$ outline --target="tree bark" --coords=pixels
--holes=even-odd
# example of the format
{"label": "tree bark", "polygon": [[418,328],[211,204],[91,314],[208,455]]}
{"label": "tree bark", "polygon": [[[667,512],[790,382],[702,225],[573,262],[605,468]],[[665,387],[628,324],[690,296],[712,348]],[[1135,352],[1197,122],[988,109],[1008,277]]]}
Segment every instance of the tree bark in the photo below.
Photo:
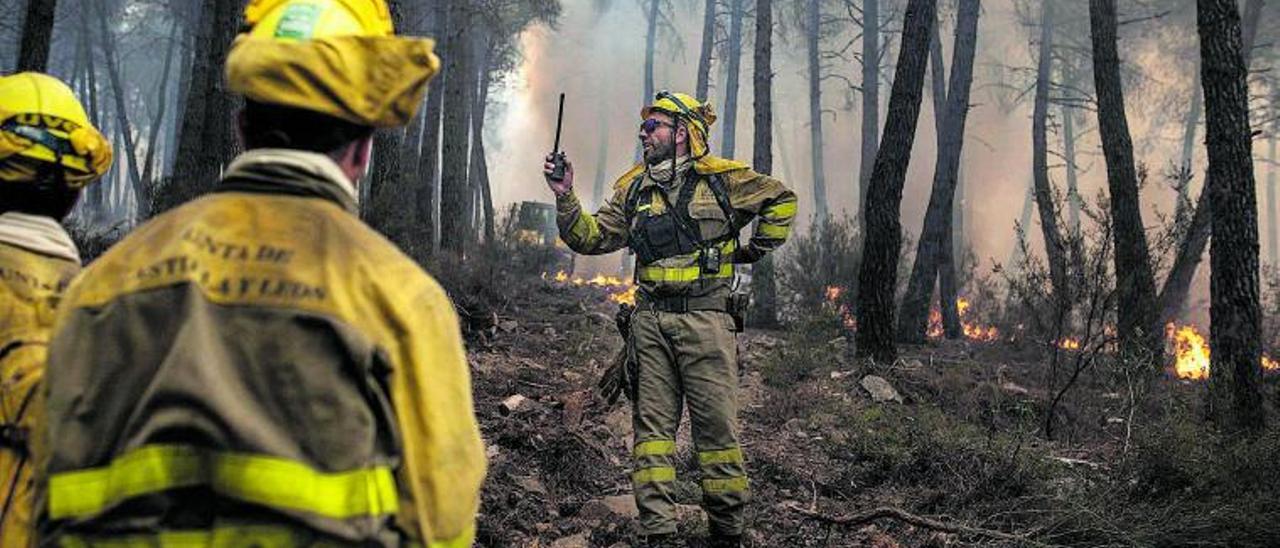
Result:
{"label": "tree bark", "polygon": [[1211,363],[1209,386],[1210,413],[1220,424],[1255,430],[1261,429],[1265,421],[1261,393],[1261,320],[1259,296],[1258,228],[1248,109],[1247,63],[1245,55],[1252,40],[1242,40],[1239,13],[1234,0],[1197,0],[1197,18],[1201,47],[1201,70],[1206,112],[1206,142],[1209,159],[1207,182],[1214,245],[1210,249],[1211,283],[1210,327]]}
{"label": "tree bark", "polygon": [[493,53],[493,45],[488,32],[484,32],[476,38],[475,46],[480,50],[477,61],[476,92],[471,121],[472,143],[472,151],[470,175],[474,185],[478,190],[483,220],[483,234],[486,242],[493,243],[495,236],[494,210],[483,137],[486,110],[492,72],[490,66]]}
{"label": "tree bark", "polygon": [[1116,39],[1117,23],[1115,0],[1089,0],[1095,88],[1097,96],[1099,128],[1107,170],[1113,229],[1117,298],[1123,305],[1117,307],[1117,328],[1121,352],[1144,362],[1156,363],[1163,354],[1162,332],[1159,328],[1153,277],[1148,246],[1140,208],[1137,175],[1134,163],[1132,142],[1126,116]]}
{"label": "tree bark", "polygon": [[127,104],[127,92],[124,87],[115,50],[115,38],[106,24],[107,16],[101,3],[94,2],[94,15],[98,20],[98,31],[101,35],[104,55],[116,109],[116,119],[121,129],[127,163],[127,172],[140,210],[144,210],[147,197],[147,193],[141,176],[133,127],[129,120]]}
{"label": "tree bark", "polygon": [[[651,0],[648,10],[646,41],[642,105],[648,105],[654,98],[654,67],[656,48],[657,20],[659,16],[660,0]],[[642,145],[637,141],[634,153],[635,161],[640,162],[642,158]]]}
{"label": "tree bark", "polygon": [[893,337],[894,321],[894,297],[901,242],[899,211],[903,184],[910,159],[923,92],[924,75],[931,35],[930,28],[935,22],[936,0],[910,0],[906,8],[901,47],[890,98],[890,105],[884,136],[884,144],[878,151],[863,213],[867,228],[864,238],[864,251],[859,274],[858,306],[857,354],[884,363],[892,363],[897,353]]}
{"label": "tree bark", "polygon": [[[1276,186],[1277,180],[1276,173],[1277,151],[1277,144],[1275,123],[1271,122],[1272,128],[1268,133],[1268,155],[1266,191],[1266,209],[1268,244],[1268,260],[1274,265],[1280,263],[1280,256],[1278,252],[1280,248],[1280,235],[1277,230],[1276,207]],[[1273,120],[1275,115],[1273,107]]]}
{"label": "tree bark", "polygon": [[[1203,96],[1201,86],[1194,84],[1191,104],[1184,122],[1184,128],[1180,161],[1178,165],[1186,179],[1180,182],[1175,210],[1175,220],[1180,227],[1185,221],[1190,213],[1190,183],[1192,172],[1192,164],[1198,126],[1202,111]],[[1198,61],[1195,74],[1199,73]]]}
{"label": "tree bark", "polygon": [[153,205],[148,212],[154,216],[205,192],[216,184],[221,168],[234,152],[232,117],[234,100],[222,76],[226,57],[239,24],[241,0],[203,0],[200,30],[195,56],[192,63],[189,92],[184,109],[172,180],[156,189]]}
{"label": "tree bark", "polygon": [[470,17],[468,0],[450,0],[449,29],[446,48],[445,91],[443,110],[443,143],[441,181],[441,248],[459,256],[465,253],[470,230],[467,221],[472,205],[472,193],[469,183],[468,172],[470,115],[475,88],[471,73],[471,41],[468,31]]}
{"label": "tree bark", "polygon": [[[755,42],[753,78],[754,114],[753,167],[758,173],[773,174],[773,160],[772,61],[773,0],[756,0]],[[768,254],[752,267],[752,278],[753,308],[751,317],[755,325],[772,327],[778,324],[776,274],[772,254]]]}
{"label": "tree bark", "polygon": [[[859,207],[865,210],[868,191],[879,144],[880,129],[879,124],[880,107],[879,96],[880,23],[879,18],[879,0],[863,0],[862,73],[861,78],[863,98],[861,128],[861,149],[859,179]],[[865,219],[863,219],[864,237],[866,233]]]}
{"label": "tree bark", "polygon": [[1048,98],[1052,61],[1053,21],[1054,0],[1044,0],[1040,40],[1038,65],[1033,117],[1033,174],[1035,178],[1035,194],[1049,266],[1054,302],[1060,307],[1070,307],[1071,294],[1067,272],[1067,250],[1060,231],[1048,173],[1047,154],[1047,136]]}
{"label": "tree bark", "polygon": [[1078,174],[1076,164],[1074,114],[1069,107],[1061,106],[1060,113],[1062,117],[1063,131],[1064,159],[1067,180],[1068,224],[1068,233],[1073,240],[1079,238],[1081,231],[1080,217],[1082,200],[1079,194],[1078,185]]}
{"label": "tree bark", "polygon": [[[423,240],[420,248],[423,256],[430,256],[435,250],[440,239],[437,209],[438,201],[441,190],[439,177],[441,125],[444,94],[444,84],[448,79],[448,74],[440,74],[428,89],[424,111],[423,129],[417,175],[420,179],[416,197],[420,238]],[[432,26],[429,31],[439,39],[449,27],[446,23],[449,12],[447,0],[431,0]]]}
{"label": "tree bark", "polygon": [[807,12],[808,22],[806,31],[808,66],[810,134],[811,140],[811,161],[816,222],[820,225],[827,219],[828,213],[823,150],[824,146],[822,124],[821,93],[821,68],[819,56],[819,30],[821,19],[821,0],[808,0]]}
{"label": "tree bark", "polygon": [[736,127],[742,52],[742,30],[744,14],[743,0],[731,0],[730,9],[730,28],[728,48],[727,71],[728,69],[722,131],[723,131],[721,154],[724,158],[734,158],[736,146]]}
{"label": "tree bark", "polygon": [[709,78],[715,39],[716,23],[716,10],[717,4],[716,0],[705,0],[704,17],[701,41],[701,46],[697,71],[696,90],[696,97],[700,100],[706,101],[709,88]]}
{"label": "tree bark", "polygon": [[[402,162],[405,134],[405,129],[401,127],[379,128],[374,133],[372,169],[367,181],[369,185],[369,200],[362,205],[362,215],[367,223],[394,243],[402,250],[408,251],[415,241],[408,232],[412,209],[403,197],[411,194],[403,175]],[[390,0],[388,4],[395,28],[402,28],[405,20],[404,5],[400,0]]]}
{"label": "tree bark", "polygon": [[[1206,183],[1199,196],[1188,226],[1179,247],[1178,252],[1158,296],[1162,324],[1173,321],[1182,314],[1195,274],[1211,235],[1212,218],[1209,193],[1205,191],[1211,183],[1206,172]],[[1257,24],[1264,0],[1249,0],[1246,6],[1243,21],[1242,49],[1246,68],[1251,62],[1251,52],[1257,29]],[[1189,154],[1186,169],[1190,169]],[[1202,90],[1198,96],[1203,96],[1203,88],[1196,86]],[[1203,73],[1205,67],[1201,66],[1199,70]]]}
{"label": "tree bark", "polygon": [[[940,139],[931,194],[916,252],[915,260],[901,308],[898,330],[898,341],[910,343],[924,342],[928,327],[929,305],[932,299],[935,279],[939,278],[943,255],[950,257],[952,216],[954,193],[968,110],[980,4],[979,0],[960,0],[951,75],[943,109]],[[953,288],[949,304],[946,298],[940,298],[940,311],[952,317],[953,334],[959,323]],[[942,71],[940,67],[935,72],[935,76]]]}
{"label": "tree bark", "polygon": [[28,0],[25,18],[23,25],[17,63],[15,72],[48,72],[48,62],[56,11],[56,0]]}
{"label": "tree bark", "polygon": [[[144,169],[142,176],[143,188],[149,194],[150,188],[154,188],[155,184],[153,180],[156,164],[156,154],[161,145],[161,137],[160,133],[165,118],[168,101],[168,92],[173,58],[178,46],[178,38],[179,24],[175,21],[170,29],[169,42],[162,71],[162,77],[157,96],[157,112],[151,123],[151,127],[148,134],[147,154],[143,163]],[[149,196],[139,195],[137,205],[139,210],[137,216],[144,219],[147,215],[146,209],[150,201]]]}

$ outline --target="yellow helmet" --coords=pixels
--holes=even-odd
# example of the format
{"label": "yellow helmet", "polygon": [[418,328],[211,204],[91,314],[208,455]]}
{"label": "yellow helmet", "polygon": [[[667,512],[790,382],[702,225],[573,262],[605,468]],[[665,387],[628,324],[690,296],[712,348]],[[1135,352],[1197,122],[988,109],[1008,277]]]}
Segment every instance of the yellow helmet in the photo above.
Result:
{"label": "yellow helmet", "polygon": [[0,182],[25,182],[33,180],[35,175],[32,170],[10,159],[18,157],[62,166],[66,184],[77,189],[102,176],[112,163],[112,151],[108,142],[90,123],[84,109],[70,88],[58,79],[41,73],[26,72],[0,78]]}
{"label": "yellow helmet", "polygon": [[438,71],[440,62],[433,52],[434,42],[429,39],[395,36],[389,8],[384,0],[252,0],[245,10],[245,19],[250,29],[236,38],[226,61],[226,77],[231,90],[255,102],[286,106],[320,113],[363,126],[392,127],[405,125],[412,119],[425,92],[427,82]]}
{"label": "yellow helmet", "polygon": [[260,38],[271,38],[283,40],[306,40],[315,37],[350,36],[388,36],[394,34],[390,11],[384,0],[253,0],[245,9],[245,22],[252,27],[250,35]]}
{"label": "yellow helmet", "polygon": [[703,103],[692,96],[684,93],[674,93],[664,90],[657,93],[653,103],[642,108],[640,114],[642,119],[647,118],[653,111],[660,111],[672,116],[684,119],[692,128],[690,132],[691,152],[694,157],[704,156],[708,151],[707,143],[709,134],[709,128],[717,119],[714,109],[710,103]]}

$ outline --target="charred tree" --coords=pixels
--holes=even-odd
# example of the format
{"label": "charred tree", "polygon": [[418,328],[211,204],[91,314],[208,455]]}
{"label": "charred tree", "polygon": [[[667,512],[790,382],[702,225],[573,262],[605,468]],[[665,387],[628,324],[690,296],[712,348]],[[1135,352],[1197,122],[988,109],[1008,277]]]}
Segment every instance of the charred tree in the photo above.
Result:
{"label": "charred tree", "polygon": [[1050,81],[1052,66],[1053,20],[1054,0],[1044,0],[1043,5],[1033,117],[1033,174],[1035,182],[1035,195],[1049,267],[1054,300],[1061,309],[1070,307],[1071,295],[1067,273],[1067,249],[1057,222],[1057,209],[1053,201],[1053,195],[1048,174],[1047,125]]}
{"label": "charred tree", "polygon": [[107,16],[101,2],[94,2],[94,16],[98,22],[98,31],[101,35],[101,42],[116,109],[116,120],[121,130],[127,163],[127,173],[140,210],[144,210],[147,197],[137,156],[137,145],[132,125],[129,120],[128,98],[116,55],[115,38],[106,24]]}
{"label": "charred tree", "polygon": [[184,106],[172,179],[168,183],[157,188],[149,214],[158,214],[205,192],[216,184],[222,167],[231,156],[235,148],[231,116],[235,102],[222,77],[225,60],[239,25],[242,2],[238,0],[203,0],[198,45],[192,63],[188,91]]}
{"label": "charred tree", "polygon": [[[1277,253],[1280,248],[1280,233],[1277,229],[1276,186],[1277,181],[1276,172],[1277,152],[1276,125],[1273,120],[1267,139],[1268,143],[1268,156],[1266,190],[1266,205],[1268,252],[1268,259],[1274,265],[1280,263],[1280,257]],[[1273,119],[1275,118],[1273,105]]]}
{"label": "charred tree", "polygon": [[1117,23],[1115,0],[1089,0],[1095,88],[1097,97],[1099,130],[1106,162],[1113,229],[1117,298],[1123,305],[1117,307],[1117,329],[1121,351],[1135,358],[1154,363],[1163,355],[1163,343],[1157,315],[1154,284],[1149,251],[1140,209],[1137,175],[1134,163],[1132,143],[1126,116],[1116,39]]}
{"label": "charred tree", "polygon": [[1076,164],[1075,137],[1075,114],[1070,107],[1063,105],[1060,109],[1060,114],[1062,118],[1064,159],[1067,182],[1067,200],[1068,210],[1067,227],[1069,236],[1073,241],[1078,239],[1081,234],[1081,226],[1080,217],[1082,201],[1078,188],[1078,173]]}
{"label": "charred tree", "polygon": [[[1211,235],[1212,215],[1211,198],[1207,190],[1212,183],[1206,172],[1206,182],[1198,198],[1177,253],[1159,294],[1158,301],[1162,324],[1173,321],[1181,314],[1191,287],[1195,274]],[[1246,66],[1250,65],[1252,45],[1255,38],[1263,0],[1248,0],[1244,13],[1242,35],[1242,52]],[[1190,166],[1189,162],[1185,168],[1189,172]],[[1204,74],[1204,66],[1199,68]]]}
{"label": "charred tree", "polygon": [[[957,254],[955,248],[956,231],[953,230],[950,243],[939,250],[938,258],[939,296],[940,311],[945,335],[949,340],[959,338],[963,335],[957,304],[958,293],[954,258]],[[942,48],[940,21],[936,21],[933,27],[930,48],[931,79],[936,132],[939,152],[943,150],[943,142],[945,137],[944,122],[946,114],[946,79]],[[951,214],[954,228],[959,226],[959,216],[963,214],[958,209],[958,204],[954,200]],[[957,156],[956,192],[958,196],[960,182],[958,161],[961,156]]]}
{"label": "charred tree", "polygon": [[[440,137],[445,83],[449,75],[441,73],[428,88],[423,115],[423,127],[417,172],[418,181],[416,198],[421,255],[428,256],[434,252],[439,239],[438,199],[441,192],[439,174],[441,141]],[[450,12],[447,0],[431,0],[431,26],[427,29],[438,40],[437,44],[443,48],[442,35],[451,27],[445,23]]]}
{"label": "charred tree", "polygon": [[1240,15],[1234,0],[1197,0],[1197,18],[1200,41],[1202,81],[1206,114],[1206,143],[1209,160],[1207,186],[1214,243],[1210,250],[1211,286],[1210,325],[1211,364],[1209,384],[1210,414],[1222,424],[1254,430],[1263,427],[1264,415],[1261,393],[1261,319],[1259,297],[1258,229],[1248,104],[1247,63],[1245,55],[1251,40],[1241,40]]}
{"label": "charred tree", "polygon": [[[1201,85],[1193,85],[1193,93],[1191,103],[1185,120],[1180,161],[1177,168],[1180,169],[1177,202],[1175,206],[1175,220],[1180,226],[1187,221],[1187,217],[1191,211],[1190,189],[1189,187],[1192,174],[1192,162],[1198,126],[1202,113],[1203,98]],[[1198,62],[1195,74],[1199,73]]]}
{"label": "charred tree", "polygon": [[743,0],[731,0],[730,9],[730,29],[727,47],[727,78],[725,94],[724,113],[721,155],[730,159],[735,155],[736,141],[736,127],[738,106],[739,80],[741,69],[742,45],[742,30],[744,14]]}
{"label": "charred tree", "polygon": [[[754,120],[753,167],[755,171],[765,174],[773,174],[772,134],[773,122],[772,99],[772,43],[773,15],[772,0],[756,0],[755,41],[753,79]],[[753,310],[751,316],[755,324],[765,326],[777,325],[777,293],[775,269],[772,254],[768,254],[753,266],[752,277]]]}
{"label": "charred tree", "polygon": [[[654,74],[654,66],[656,51],[657,25],[660,14],[660,0],[650,0],[648,8],[644,74],[644,86],[641,104],[647,106],[654,98],[655,91]],[[637,141],[634,154],[635,162],[640,162],[642,158],[642,145]]]}
{"label": "charred tree", "polygon": [[476,36],[475,44],[477,56],[475,81],[476,89],[475,99],[472,106],[471,129],[472,136],[470,177],[480,200],[480,212],[483,217],[483,234],[485,242],[493,243],[495,236],[494,209],[483,136],[486,110],[490,88],[492,72],[491,67],[495,46],[488,32],[483,32]]}
{"label": "charred tree", "polygon": [[903,184],[910,159],[922,99],[924,75],[932,27],[935,23],[936,0],[910,0],[906,8],[901,47],[890,98],[890,106],[884,134],[884,145],[878,151],[863,213],[867,227],[859,276],[859,288],[857,296],[857,354],[884,363],[892,363],[897,353],[893,337],[894,321],[894,297],[901,240],[899,212]]}
{"label": "charred tree", "polygon": [[470,9],[468,0],[449,0],[450,10],[445,52],[445,94],[443,108],[443,145],[441,165],[440,235],[442,248],[456,255],[464,255],[471,228],[467,222],[472,206],[472,190],[469,184],[468,169],[471,107],[476,86],[472,77],[471,39],[469,33]]}
{"label": "charred tree", "polygon": [[22,31],[17,63],[15,72],[47,72],[47,68],[56,11],[56,0],[28,0]]}
{"label": "charred tree", "polygon": [[[933,295],[935,280],[939,278],[944,256],[950,258],[953,199],[968,110],[980,4],[979,0],[961,0],[959,6],[951,78],[945,97],[933,186],[906,293],[902,301],[898,329],[898,341],[910,343],[924,342],[928,327],[929,305]],[[949,303],[944,295],[940,300],[940,309],[944,312],[951,309],[953,334],[959,327],[953,286]],[[942,71],[939,63],[935,63],[935,78]]]}
{"label": "charred tree", "polygon": [[708,96],[710,71],[715,40],[716,24],[716,14],[717,0],[705,0],[704,17],[701,41],[701,46],[697,71],[696,90],[696,98],[705,101]]}
{"label": "charred tree", "polygon": [[[378,128],[374,133],[372,168],[368,181],[369,199],[362,207],[362,215],[367,223],[402,249],[408,249],[413,240],[406,232],[409,222],[410,208],[404,207],[402,197],[408,194],[404,184],[406,177],[402,176],[402,150],[405,132],[403,128]],[[390,0],[388,4],[395,28],[403,28],[405,18],[404,7],[402,0]]]}
{"label": "charred tree", "polygon": [[[147,140],[147,154],[143,163],[144,169],[142,176],[144,188],[148,189],[154,186],[153,178],[156,167],[156,154],[161,145],[161,130],[166,115],[168,99],[168,90],[173,58],[178,47],[178,34],[180,26],[176,21],[171,28],[169,36],[169,41],[162,70],[162,77],[157,95],[157,111],[152,120]],[[151,199],[138,196],[138,217],[146,217],[145,209]]]}
{"label": "charred tree", "polygon": [[[880,132],[879,121],[880,110],[879,91],[880,31],[879,0],[863,0],[862,68],[861,81],[863,98],[861,128],[861,149],[859,179],[859,207],[865,210],[866,201],[878,149]],[[866,233],[865,218],[863,218],[864,240]]]}
{"label": "charred tree", "polygon": [[806,13],[807,17],[806,40],[807,51],[811,161],[816,222],[820,225],[827,219],[828,214],[823,147],[822,111],[821,104],[821,67],[819,53],[819,34],[821,22],[821,0],[808,0]]}

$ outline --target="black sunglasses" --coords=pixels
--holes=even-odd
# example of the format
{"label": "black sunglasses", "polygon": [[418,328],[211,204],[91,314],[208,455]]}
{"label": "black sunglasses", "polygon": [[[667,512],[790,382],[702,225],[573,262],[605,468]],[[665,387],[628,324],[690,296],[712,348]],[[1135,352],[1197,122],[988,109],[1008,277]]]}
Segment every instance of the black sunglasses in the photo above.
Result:
{"label": "black sunglasses", "polygon": [[662,126],[670,127],[674,129],[676,126],[662,121],[655,118],[647,118],[640,125],[640,129],[647,134],[651,134]]}

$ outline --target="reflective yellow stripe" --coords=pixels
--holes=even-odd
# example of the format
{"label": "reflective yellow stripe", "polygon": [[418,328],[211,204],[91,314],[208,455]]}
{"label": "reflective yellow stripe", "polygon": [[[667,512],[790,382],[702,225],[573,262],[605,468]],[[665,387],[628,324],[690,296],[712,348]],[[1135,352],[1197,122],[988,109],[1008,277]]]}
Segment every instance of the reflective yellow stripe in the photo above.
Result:
{"label": "reflective yellow stripe", "polygon": [[129,535],[97,538],[68,535],[58,539],[59,546],[66,548],[189,548],[194,547],[225,548],[248,546],[264,548],[292,548],[303,544],[311,534],[298,535],[287,527],[264,525],[250,526],[220,526],[211,530],[169,531],[146,535]]}
{"label": "reflective yellow stripe", "polygon": [[715,494],[747,491],[748,485],[748,480],[744,475],[738,477],[723,479],[705,479],[701,481],[704,494]]}
{"label": "reflective yellow stripe", "polygon": [[183,487],[206,485],[218,493],[241,500],[266,506],[307,512],[336,519],[392,514],[398,510],[398,498],[394,478],[389,467],[382,466],[337,473],[323,473],[297,462],[275,457],[207,451],[187,446],[151,445],[136,449],[99,468],[53,474],[49,480],[49,512],[52,519],[88,517],[133,497]]}
{"label": "reflective yellow stripe", "polygon": [[675,480],[676,476],[676,470],[672,467],[654,467],[635,471],[632,475],[632,480],[634,484],[638,484],[664,482],[670,482]]}
{"label": "reflective yellow stripe", "polygon": [[733,276],[733,265],[725,261],[718,272],[712,275],[703,275],[700,266],[696,265],[687,267],[668,268],[653,266],[640,267],[638,277],[642,281],[663,283],[680,282],[691,282],[703,278],[728,278]]}
{"label": "reflective yellow stripe", "polygon": [[735,447],[726,449],[702,452],[698,454],[700,465],[706,466],[707,465],[729,463],[743,463],[744,459],[740,448]]}
{"label": "reflective yellow stripe", "polygon": [[638,458],[648,456],[657,456],[674,454],[676,447],[675,441],[670,440],[651,440],[637,444],[634,449],[634,456]]}
{"label": "reflective yellow stripe", "polygon": [[763,221],[757,224],[756,235],[761,237],[773,239],[786,239],[789,235],[790,229],[790,225],[775,225]]}
{"label": "reflective yellow stripe", "polygon": [[775,221],[794,217],[797,211],[797,201],[789,201],[787,202],[774,204],[764,209],[761,215]]}
{"label": "reflective yellow stripe", "polygon": [[578,218],[575,219],[570,231],[571,238],[575,239],[577,244],[590,244],[601,235],[594,218],[584,212],[580,212]]}

